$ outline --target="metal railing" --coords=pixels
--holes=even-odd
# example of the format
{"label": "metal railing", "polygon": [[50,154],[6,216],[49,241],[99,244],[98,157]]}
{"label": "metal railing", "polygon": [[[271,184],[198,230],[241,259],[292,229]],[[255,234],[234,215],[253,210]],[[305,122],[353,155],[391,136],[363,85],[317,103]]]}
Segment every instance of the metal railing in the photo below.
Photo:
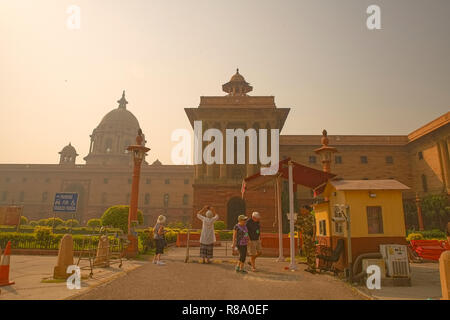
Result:
{"label": "metal railing", "polygon": [[[122,261],[124,250],[126,244],[124,238],[115,233],[105,233],[101,236],[106,236],[108,240],[106,253],[102,255],[97,253],[99,240],[95,239],[99,237],[98,234],[87,236],[83,239],[82,249],[78,251],[78,258],[77,265],[83,270],[89,270],[90,272],[89,276],[92,278],[94,267],[108,267],[112,264],[119,264],[118,267],[121,268],[123,263]],[[87,261],[89,264],[82,264],[82,261]]]}
{"label": "metal railing", "polygon": [[[213,250],[213,258],[228,258],[233,257],[232,240],[232,230],[216,230],[216,236],[217,241],[214,243]],[[190,258],[201,258],[200,253],[200,241],[201,229],[187,229],[186,236],[186,246],[185,263],[189,262]],[[220,234],[221,235],[231,232],[231,235],[225,239],[220,238]],[[193,239],[193,234],[198,235],[198,239]]]}

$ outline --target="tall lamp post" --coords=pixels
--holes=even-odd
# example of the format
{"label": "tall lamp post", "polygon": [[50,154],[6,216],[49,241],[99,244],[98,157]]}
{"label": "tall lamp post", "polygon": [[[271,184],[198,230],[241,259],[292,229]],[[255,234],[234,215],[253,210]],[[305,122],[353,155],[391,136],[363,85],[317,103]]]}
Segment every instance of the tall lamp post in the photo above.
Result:
{"label": "tall lamp post", "polygon": [[142,129],[138,129],[138,134],[136,138],[136,144],[128,146],[127,150],[132,153],[134,166],[133,171],[131,193],[129,210],[128,221],[128,236],[129,244],[126,253],[127,257],[135,257],[138,252],[138,240],[136,232],[134,231],[134,227],[138,222],[137,214],[138,204],[139,186],[141,165],[144,159],[146,154],[150,149],[150,148],[145,147],[145,140],[142,133]]}

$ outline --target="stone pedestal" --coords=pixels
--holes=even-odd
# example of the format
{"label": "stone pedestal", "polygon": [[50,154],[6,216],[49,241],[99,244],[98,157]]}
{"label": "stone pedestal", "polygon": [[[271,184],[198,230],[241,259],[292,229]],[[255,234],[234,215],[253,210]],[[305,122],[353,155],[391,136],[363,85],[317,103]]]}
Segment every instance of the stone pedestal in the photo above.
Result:
{"label": "stone pedestal", "polygon": [[73,239],[71,234],[65,234],[61,240],[58,253],[57,264],[54,268],[54,272],[53,277],[56,279],[66,279],[69,275],[67,272],[67,267],[74,264],[73,257]]}
{"label": "stone pedestal", "polygon": [[107,236],[104,235],[100,237],[98,244],[96,255],[96,257],[94,261],[94,265],[108,267],[109,265],[109,240]]}

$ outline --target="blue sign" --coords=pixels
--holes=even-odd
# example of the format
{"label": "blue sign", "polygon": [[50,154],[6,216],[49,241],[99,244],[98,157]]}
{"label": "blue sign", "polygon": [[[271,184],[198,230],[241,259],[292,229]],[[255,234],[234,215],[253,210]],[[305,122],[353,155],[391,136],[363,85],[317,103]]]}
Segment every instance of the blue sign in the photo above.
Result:
{"label": "blue sign", "polygon": [[76,193],[56,193],[53,207],[53,211],[56,212],[76,212],[78,198],[78,194]]}

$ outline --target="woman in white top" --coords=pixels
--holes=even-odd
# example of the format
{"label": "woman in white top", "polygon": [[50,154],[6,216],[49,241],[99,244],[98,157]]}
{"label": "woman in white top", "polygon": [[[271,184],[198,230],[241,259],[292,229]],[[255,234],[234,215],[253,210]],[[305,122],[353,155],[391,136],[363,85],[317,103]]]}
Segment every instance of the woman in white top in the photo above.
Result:
{"label": "woman in white top", "polygon": [[205,206],[197,213],[197,217],[202,221],[202,229],[200,239],[200,255],[203,259],[203,263],[210,263],[210,259],[212,259],[213,255],[213,250],[214,242],[216,241],[214,229],[214,222],[219,218],[215,211],[213,207]]}

